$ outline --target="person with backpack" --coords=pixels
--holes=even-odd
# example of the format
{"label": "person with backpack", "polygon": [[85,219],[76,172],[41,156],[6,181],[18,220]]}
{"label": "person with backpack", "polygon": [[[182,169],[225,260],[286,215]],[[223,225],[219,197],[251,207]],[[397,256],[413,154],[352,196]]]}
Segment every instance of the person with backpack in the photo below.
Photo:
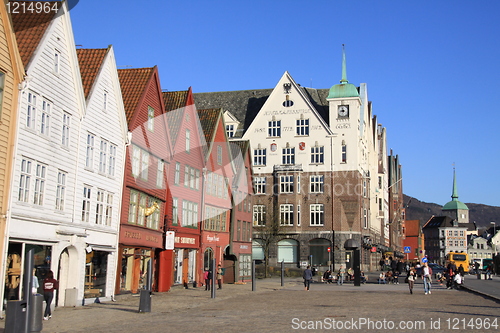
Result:
{"label": "person with backpack", "polygon": [[54,291],[58,289],[58,282],[54,277],[53,272],[49,270],[42,284],[44,296],[44,299],[46,303],[46,306],[44,314],[44,320],[48,320],[52,317],[51,312],[51,305],[54,295]]}

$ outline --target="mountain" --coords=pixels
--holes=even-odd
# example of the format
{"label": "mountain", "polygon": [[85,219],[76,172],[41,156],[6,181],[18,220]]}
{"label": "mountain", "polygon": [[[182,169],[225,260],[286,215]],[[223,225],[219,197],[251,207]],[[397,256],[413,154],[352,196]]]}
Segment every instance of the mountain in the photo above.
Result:
{"label": "mountain", "polygon": [[[434,203],[423,202],[410,196],[404,195],[404,202],[407,206],[406,211],[406,220],[420,220],[420,224],[423,226],[432,216],[432,215],[441,216],[442,212],[441,210],[442,206]],[[481,204],[469,203],[465,203],[469,209],[469,222],[476,222],[477,228],[484,227],[488,228],[491,227],[490,222],[496,222],[498,227],[500,227],[500,207]]]}

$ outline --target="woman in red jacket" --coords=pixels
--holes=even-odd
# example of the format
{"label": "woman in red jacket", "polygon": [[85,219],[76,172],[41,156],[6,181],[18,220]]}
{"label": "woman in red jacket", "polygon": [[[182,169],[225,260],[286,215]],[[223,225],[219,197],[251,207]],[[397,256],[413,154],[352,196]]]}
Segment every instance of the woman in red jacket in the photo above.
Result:
{"label": "woman in red jacket", "polygon": [[46,277],[43,281],[42,285],[44,294],[44,299],[46,303],[46,307],[43,320],[47,320],[51,318],[51,303],[53,299],[54,294],[54,290],[58,290],[58,281],[54,279],[52,271],[48,271]]}

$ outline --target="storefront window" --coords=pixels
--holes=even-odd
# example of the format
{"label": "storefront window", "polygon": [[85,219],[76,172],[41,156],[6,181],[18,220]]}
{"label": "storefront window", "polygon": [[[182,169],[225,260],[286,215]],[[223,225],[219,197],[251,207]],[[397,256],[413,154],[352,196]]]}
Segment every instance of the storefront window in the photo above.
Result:
{"label": "storefront window", "polygon": [[[22,259],[22,254],[27,252],[32,249],[34,250],[34,259],[35,275],[40,282],[44,279],[49,269],[50,270],[52,246],[10,242],[9,244],[7,257],[5,283],[5,289],[4,298],[7,300],[19,300],[21,297],[21,275],[23,274]],[[39,289],[39,293],[43,290]]]}
{"label": "storefront window", "polygon": [[97,251],[92,251],[86,255],[85,277],[84,296],[86,298],[101,297],[105,297],[106,287],[107,270],[108,256],[109,252]]}
{"label": "storefront window", "polygon": [[312,260],[312,265],[326,266],[328,264],[330,252],[328,252],[328,247],[330,247],[330,241],[326,239],[312,239],[309,244],[310,253]]}
{"label": "storefront window", "polygon": [[290,239],[285,239],[278,242],[278,262],[284,261],[286,263],[294,263],[298,264],[298,243],[296,240]]}
{"label": "storefront window", "polygon": [[243,281],[243,280],[250,279],[251,275],[251,266],[252,256],[249,254],[240,254],[239,261],[239,279]]}

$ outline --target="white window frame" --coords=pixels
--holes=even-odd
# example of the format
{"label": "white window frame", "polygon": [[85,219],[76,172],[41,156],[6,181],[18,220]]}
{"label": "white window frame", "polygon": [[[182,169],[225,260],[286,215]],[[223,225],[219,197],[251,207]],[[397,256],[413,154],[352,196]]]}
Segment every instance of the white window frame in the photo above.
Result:
{"label": "white window frame", "polygon": [[110,143],[109,146],[109,160],[108,171],[108,175],[112,177],[115,176],[116,164],[117,149],[117,145]]}
{"label": "white window frame", "polygon": [[110,226],[111,226],[112,222],[113,206],[113,197],[114,197],[113,193],[108,193],[110,192],[106,193],[105,212],[105,225]]}
{"label": "white window frame", "polygon": [[280,175],[280,193],[294,193],[294,176],[292,175]]}
{"label": "white window frame", "polygon": [[186,130],[185,136],[186,134],[185,141],[185,149],[186,153],[190,153],[190,131],[191,130],[187,129]]}
{"label": "white window frame", "polygon": [[147,127],[149,131],[153,132],[154,130],[154,110],[155,109],[150,106],[148,106],[148,114]]}
{"label": "white window frame", "polygon": [[108,148],[109,142],[101,137],[100,143],[99,162],[99,173],[104,174],[108,171],[107,168]]}
{"label": "white window frame", "polygon": [[311,147],[311,164],[324,164],[324,146],[313,146],[315,147]]}
{"label": "white window frame", "polygon": [[268,137],[281,137],[281,120],[270,120],[272,121],[268,121]]}
{"label": "white window frame", "polygon": [[32,92],[28,92],[27,99],[27,104],[26,123],[26,127],[32,129],[33,131],[36,127],[37,107],[37,100],[38,96]]}
{"label": "white window frame", "polygon": [[55,209],[59,211],[63,211],[64,209],[65,202],[66,184],[66,179],[67,173],[63,171],[59,170],[58,169],[57,183],[56,190],[56,194]]}
{"label": "white window frame", "polygon": [[280,225],[287,226],[293,226],[294,222],[294,209],[293,204],[281,204],[280,207]]}
{"label": "white window frame", "polygon": [[258,226],[256,227],[265,226],[266,224],[266,206],[264,205],[253,205],[253,226]]}
{"label": "white window frame", "polygon": [[286,148],[282,148],[282,164],[285,165],[294,165],[295,163],[295,148],[293,147],[284,147]]}
{"label": "white window frame", "polygon": [[266,177],[254,177],[254,194],[258,195],[259,194],[266,194]]}
{"label": "white window frame", "polygon": [[61,140],[61,144],[66,147],[69,147],[69,143],[70,123],[70,116],[67,112],[63,112],[62,132]]}
{"label": "white window frame", "polygon": [[310,177],[310,193],[323,193],[324,191],[324,176],[322,175],[313,175],[311,176]]}
{"label": "white window frame", "polygon": [[296,122],[296,135],[299,136],[309,136],[309,119],[297,119]]}
{"label": "white window frame", "polygon": [[158,160],[157,169],[156,184],[157,188],[163,188],[164,176],[164,167],[165,163],[163,160],[159,159]]}
{"label": "white window frame", "polygon": [[19,184],[18,197],[18,201],[24,202],[28,202],[29,198],[31,182],[33,161],[24,157],[21,161],[21,171]]}
{"label": "white window frame", "polygon": [[258,149],[254,149],[254,153],[253,164],[255,166],[265,166],[267,161],[266,160],[266,148],[256,148]]}
{"label": "white window frame", "polygon": [[310,226],[323,226],[324,224],[324,205],[322,204],[311,204],[310,207]]}
{"label": "white window frame", "polygon": [[49,136],[50,132],[50,123],[51,107],[51,103],[43,98],[42,103],[41,115],[40,126],[40,134],[45,136]]}
{"label": "white window frame", "polygon": [[96,212],[95,224],[101,225],[103,224],[104,208],[104,201],[106,193],[105,191],[101,189],[97,189],[96,198],[96,209],[95,214]]}
{"label": "white window frame", "polygon": [[179,185],[180,183],[180,172],[181,166],[180,162],[176,162],[174,174],[174,185]]}
{"label": "white window frame", "polygon": [[90,220],[91,198],[92,190],[91,186],[85,185],[84,184],[83,192],[83,196],[82,211],[81,218],[82,222],[90,223]]}
{"label": "white window frame", "polygon": [[34,193],[33,204],[41,206],[43,205],[45,189],[46,178],[47,172],[47,166],[38,162],[37,163],[35,169],[35,184]]}
{"label": "white window frame", "polygon": [[87,145],[86,152],[86,158],[85,167],[91,170],[93,170],[94,147],[95,135],[91,133],[87,133],[87,138],[86,147]]}

